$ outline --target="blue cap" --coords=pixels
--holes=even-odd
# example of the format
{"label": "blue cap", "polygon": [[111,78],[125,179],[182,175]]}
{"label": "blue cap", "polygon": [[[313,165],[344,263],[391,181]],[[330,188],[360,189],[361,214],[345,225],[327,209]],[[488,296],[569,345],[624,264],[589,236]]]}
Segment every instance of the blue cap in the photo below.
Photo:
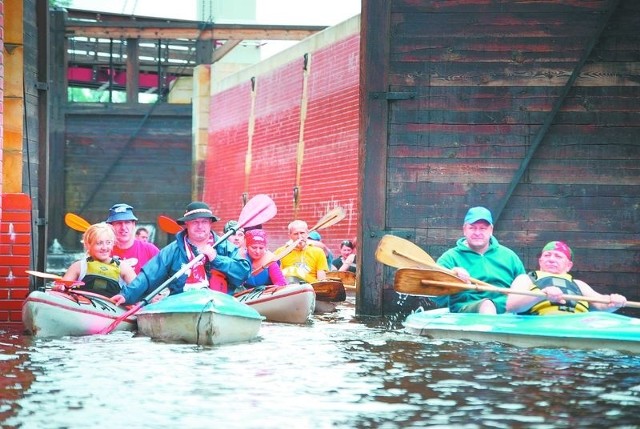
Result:
{"label": "blue cap", "polygon": [[493,221],[491,212],[485,207],[477,206],[479,207],[473,207],[469,209],[464,219],[464,224],[472,224],[478,221],[483,220],[487,222],[493,226]]}
{"label": "blue cap", "polygon": [[321,236],[317,231],[313,231],[308,234],[308,238],[309,238],[316,241],[321,241]]}
{"label": "blue cap", "polygon": [[129,220],[136,221],[139,219],[133,214],[133,207],[129,205],[120,203],[122,204],[116,204],[111,207],[109,211],[109,215],[106,221],[108,223],[119,221],[125,221]]}

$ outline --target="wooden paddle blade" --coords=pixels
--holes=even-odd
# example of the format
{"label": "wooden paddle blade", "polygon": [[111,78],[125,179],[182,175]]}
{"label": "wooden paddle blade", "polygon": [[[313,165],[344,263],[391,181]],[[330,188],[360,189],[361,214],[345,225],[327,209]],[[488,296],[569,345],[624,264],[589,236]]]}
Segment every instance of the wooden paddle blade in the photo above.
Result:
{"label": "wooden paddle blade", "polygon": [[[429,270],[410,268],[400,268],[395,272],[394,288],[397,292],[412,295],[440,296],[458,293],[465,289],[475,289],[476,286],[466,284],[460,279],[454,275],[438,270]],[[424,284],[423,280],[447,283],[447,285]]]}
{"label": "wooden paddle blade", "polygon": [[285,246],[278,249],[274,253],[273,258],[274,256],[274,261],[280,260],[281,259],[287,255],[299,244],[299,240],[295,240],[297,241],[292,241],[288,242]]}
{"label": "wooden paddle blade", "polygon": [[317,281],[311,284],[316,294],[316,299],[322,301],[340,302],[346,300],[346,291],[344,286],[342,282],[334,280],[326,280],[322,281]]}
{"label": "wooden paddle blade", "polygon": [[49,279],[56,280],[60,280],[63,278],[60,276],[55,274],[49,273],[30,270],[25,270],[25,273],[39,278]]}
{"label": "wooden paddle blade", "polygon": [[73,213],[67,213],[64,219],[66,225],[75,230],[83,233],[89,228],[91,224],[80,216]]}
{"label": "wooden paddle blade", "polygon": [[157,222],[160,229],[166,233],[174,235],[178,233],[183,230],[182,226],[178,224],[175,220],[170,217],[163,215],[159,215],[157,218]]}
{"label": "wooden paddle blade", "polygon": [[391,235],[384,235],[380,241],[376,250],[375,256],[378,261],[386,265],[398,268],[408,267],[425,268],[437,268],[443,270],[445,269],[439,266],[429,254],[413,243],[409,241],[399,237]]}
{"label": "wooden paddle blade", "polygon": [[327,279],[340,281],[346,286],[350,285],[355,287],[356,281],[356,277],[355,273],[348,271],[331,271],[326,273]]}
{"label": "wooden paddle blade", "polygon": [[335,207],[322,217],[308,232],[324,229],[337,223],[342,220],[346,217],[346,213],[342,207]]}

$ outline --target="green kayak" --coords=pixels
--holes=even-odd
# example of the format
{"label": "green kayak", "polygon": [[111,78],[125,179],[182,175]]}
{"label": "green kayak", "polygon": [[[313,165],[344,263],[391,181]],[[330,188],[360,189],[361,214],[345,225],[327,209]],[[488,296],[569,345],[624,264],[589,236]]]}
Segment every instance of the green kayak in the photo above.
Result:
{"label": "green kayak", "polygon": [[611,349],[640,354],[640,319],[604,312],[594,312],[563,315],[531,316],[509,314],[493,315],[466,313],[450,313],[447,308],[434,310],[415,312],[407,317],[404,323],[405,329],[411,333],[431,338],[446,339],[461,339],[477,341],[496,341],[526,347],[558,347],[588,349]]}

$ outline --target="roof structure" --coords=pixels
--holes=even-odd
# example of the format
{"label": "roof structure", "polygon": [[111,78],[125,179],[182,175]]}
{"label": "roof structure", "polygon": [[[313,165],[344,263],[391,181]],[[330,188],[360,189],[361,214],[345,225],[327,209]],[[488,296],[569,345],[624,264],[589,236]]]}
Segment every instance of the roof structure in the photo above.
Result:
{"label": "roof structure", "polygon": [[79,87],[103,87],[108,85],[113,89],[126,89],[128,79],[127,74],[138,77],[137,81],[138,89],[152,92],[167,87],[176,77],[192,75],[193,67],[199,64],[210,64],[220,60],[234,48],[243,43],[256,43],[256,41],[277,40],[294,41],[301,40],[326,28],[324,26],[234,24],[168,19],[90,11],[77,9],[65,9],[64,28],[53,31],[63,31],[67,46],[68,85]]}

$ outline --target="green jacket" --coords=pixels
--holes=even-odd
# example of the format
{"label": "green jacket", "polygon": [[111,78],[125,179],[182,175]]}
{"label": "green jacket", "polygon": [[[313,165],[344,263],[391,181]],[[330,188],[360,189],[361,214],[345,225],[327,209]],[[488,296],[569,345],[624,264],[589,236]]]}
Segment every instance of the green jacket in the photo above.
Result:
{"label": "green jacket", "polygon": [[[500,244],[495,237],[491,237],[488,250],[482,255],[470,249],[466,244],[466,238],[463,237],[457,240],[455,247],[448,250],[438,259],[437,263],[447,268],[461,267],[466,269],[472,278],[483,281],[497,287],[509,288],[516,276],[525,273],[525,269],[521,260],[512,250]],[[506,295],[501,293],[468,290],[449,296],[449,307],[451,312],[460,312],[466,306],[474,303],[483,299],[491,299],[495,304],[499,313],[505,313]],[[444,305],[447,299],[436,300],[437,304]]]}

